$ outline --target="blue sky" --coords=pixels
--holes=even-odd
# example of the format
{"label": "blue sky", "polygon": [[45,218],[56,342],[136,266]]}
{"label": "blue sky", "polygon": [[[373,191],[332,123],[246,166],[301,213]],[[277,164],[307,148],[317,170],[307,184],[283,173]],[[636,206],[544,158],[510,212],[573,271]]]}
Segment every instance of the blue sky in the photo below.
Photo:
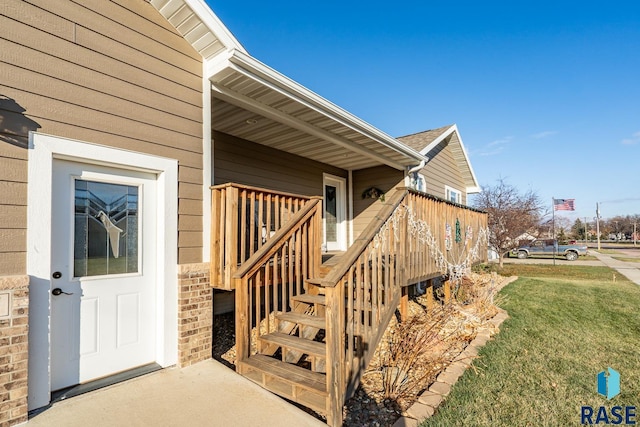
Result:
{"label": "blue sky", "polygon": [[603,2],[543,1],[532,2],[358,1],[265,1],[207,0],[218,16],[251,55],[391,135],[400,136],[457,122],[480,185],[494,184],[499,177],[523,190],[534,189],[551,208],[551,198],[576,198],[576,212],[562,212],[563,217],[593,220],[596,202],[601,202],[601,215],[606,218],[617,215],[640,214],[640,62],[640,1]]}

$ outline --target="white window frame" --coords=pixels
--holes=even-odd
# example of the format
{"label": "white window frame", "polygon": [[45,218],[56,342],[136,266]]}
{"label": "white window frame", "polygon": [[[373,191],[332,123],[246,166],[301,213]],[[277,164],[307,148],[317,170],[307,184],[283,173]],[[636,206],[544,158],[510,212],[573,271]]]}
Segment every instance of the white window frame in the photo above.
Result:
{"label": "white window frame", "polygon": [[[345,251],[347,248],[347,216],[346,207],[347,203],[346,185],[347,183],[345,178],[325,173],[323,173],[323,217],[322,221],[323,227],[323,246],[326,251]],[[326,224],[324,214],[324,205],[326,198],[325,190],[327,184],[335,186],[337,190],[337,203],[336,207],[337,211],[337,237],[338,241],[334,243],[326,241]]]}
{"label": "white window frame", "polygon": [[[452,202],[460,204],[462,203],[462,191],[459,190],[455,188],[445,185],[445,195],[446,200]],[[456,200],[452,200],[452,195],[455,195]]]}

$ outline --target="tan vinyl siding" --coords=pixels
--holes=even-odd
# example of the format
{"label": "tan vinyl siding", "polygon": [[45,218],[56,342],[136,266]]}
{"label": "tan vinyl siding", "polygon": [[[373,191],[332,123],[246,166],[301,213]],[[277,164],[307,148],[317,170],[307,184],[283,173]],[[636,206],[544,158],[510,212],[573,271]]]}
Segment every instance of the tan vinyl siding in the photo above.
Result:
{"label": "tan vinyl siding", "polygon": [[441,198],[446,198],[445,186],[451,187],[461,192],[462,196],[461,204],[466,204],[466,188],[456,162],[455,161],[448,144],[449,138],[447,138],[427,154],[430,160],[420,172],[425,177],[426,183],[426,192]]}
{"label": "tan vinyl siding", "polygon": [[0,5],[0,138],[0,236],[9,236],[0,247],[0,274],[25,274],[26,229],[27,147],[29,130],[175,159],[179,162],[179,263],[201,263],[202,234],[202,61],[199,55],[149,3],[137,0],[56,0],[7,0]]}
{"label": "tan vinyl siding", "polygon": [[222,184],[230,182],[266,188],[273,190],[311,196],[321,196],[323,192],[323,172],[345,178],[349,175],[346,171],[326,164],[313,161],[305,158],[231,136],[223,133],[215,132],[214,137],[214,184]]}
{"label": "tan vinyl siding", "polygon": [[353,208],[354,212],[353,219],[353,235],[355,240],[382,207],[382,202],[368,198],[362,199],[363,190],[373,187],[380,189],[385,192],[385,199],[389,197],[393,194],[393,188],[404,184],[404,179],[403,172],[386,166],[379,166],[360,170],[352,172],[353,186]]}

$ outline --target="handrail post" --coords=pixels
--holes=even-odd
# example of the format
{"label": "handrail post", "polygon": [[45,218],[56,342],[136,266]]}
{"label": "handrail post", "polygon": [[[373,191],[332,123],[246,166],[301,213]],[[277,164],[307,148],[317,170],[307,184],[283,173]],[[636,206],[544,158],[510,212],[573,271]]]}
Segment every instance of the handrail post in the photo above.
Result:
{"label": "handrail post", "polygon": [[407,233],[408,229],[408,223],[409,213],[405,207],[405,211],[400,222],[400,233],[399,231],[400,240],[399,238],[400,244],[400,280],[399,282],[401,287],[406,287],[408,278],[407,275],[407,259],[409,255],[409,246],[410,240]]}
{"label": "handrail post", "polygon": [[238,234],[238,188],[231,186],[226,191],[225,215],[226,219],[225,230],[225,241],[224,245],[225,255],[225,283],[230,286],[233,280],[233,276],[237,268],[238,244],[237,238]]}
{"label": "handrail post", "polygon": [[223,215],[221,199],[224,191],[223,189],[212,188],[212,203],[211,208],[212,212],[211,219],[211,240],[210,279],[212,284],[218,284],[219,282],[224,280],[224,266],[222,262],[221,248],[221,244],[224,240],[222,236],[222,229],[220,225],[220,216]]}
{"label": "handrail post", "polygon": [[236,353],[236,370],[240,366],[242,361],[246,359],[249,355],[250,347],[250,337],[249,312],[251,308],[249,300],[249,284],[247,278],[241,279],[231,279],[236,281],[235,312],[236,312],[235,327]]}
{"label": "handrail post", "polygon": [[327,323],[326,336],[326,357],[328,402],[327,423],[330,426],[342,426],[342,412],[346,387],[344,359],[344,285],[341,280],[336,287],[326,288],[326,319]]}
{"label": "handrail post", "polygon": [[314,232],[313,247],[311,251],[313,255],[313,259],[312,264],[313,268],[312,277],[318,277],[320,273],[320,269],[322,262],[322,252],[321,248],[323,239],[322,220],[323,210],[323,202],[322,197],[312,197],[320,200],[316,207],[316,212],[314,216],[313,230]]}

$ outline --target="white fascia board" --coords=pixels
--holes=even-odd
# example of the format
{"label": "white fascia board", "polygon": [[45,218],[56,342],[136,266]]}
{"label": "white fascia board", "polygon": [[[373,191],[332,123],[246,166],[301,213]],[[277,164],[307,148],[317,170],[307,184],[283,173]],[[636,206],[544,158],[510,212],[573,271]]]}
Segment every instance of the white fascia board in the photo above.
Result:
{"label": "white fascia board", "polygon": [[463,156],[472,178],[472,185],[467,187],[467,193],[477,193],[481,191],[476,177],[461,136],[456,124],[453,124],[451,127],[444,131],[441,135],[419,152],[423,155],[426,155],[432,150],[441,142],[447,137],[455,132],[457,134],[459,143]]}
{"label": "white fascia board", "polygon": [[419,152],[423,155],[425,155],[428,153],[432,150],[449,135],[452,134],[455,129],[455,125],[452,125],[451,127],[446,130],[439,136],[428,145]]}
{"label": "white fascia board", "polygon": [[457,123],[452,126],[453,131],[455,131],[458,137],[459,143],[460,143],[460,147],[472,178],[472,185],[468,187],[472,189],[477,189],[477,191],[471,191],[467,190],[468,193],[477,193],[481,191],[481,189],[479,185],[474,171],[468,155],[466,149],[459,131],[458,132]]}
{"label": "white fascia board", "polygon": [[183,0],[208,28],[223,44],[228,49],[234,49],[242,52],[246,54],[246,50],[234,36],[231,32],[214,13],[210,7],[206,4],[204,0]]}
{"label": "white fascia board", "polygon": [[482,190],[482,188],[478,186],[474,186],[472,187],[467,187],[466,190],[467,194],[473,194],[480,193]]}
{"label": "white fascia board", "polygon": [[350,128],[411,159],[418,161],[424,160],[424,156],[415,150],[329,101],[245,53],[236,50],[232,52],[229,61],[239,67],[239,71],[252,78],[260,78],[271,82],[281,90],[284,94],[345,126]]}

